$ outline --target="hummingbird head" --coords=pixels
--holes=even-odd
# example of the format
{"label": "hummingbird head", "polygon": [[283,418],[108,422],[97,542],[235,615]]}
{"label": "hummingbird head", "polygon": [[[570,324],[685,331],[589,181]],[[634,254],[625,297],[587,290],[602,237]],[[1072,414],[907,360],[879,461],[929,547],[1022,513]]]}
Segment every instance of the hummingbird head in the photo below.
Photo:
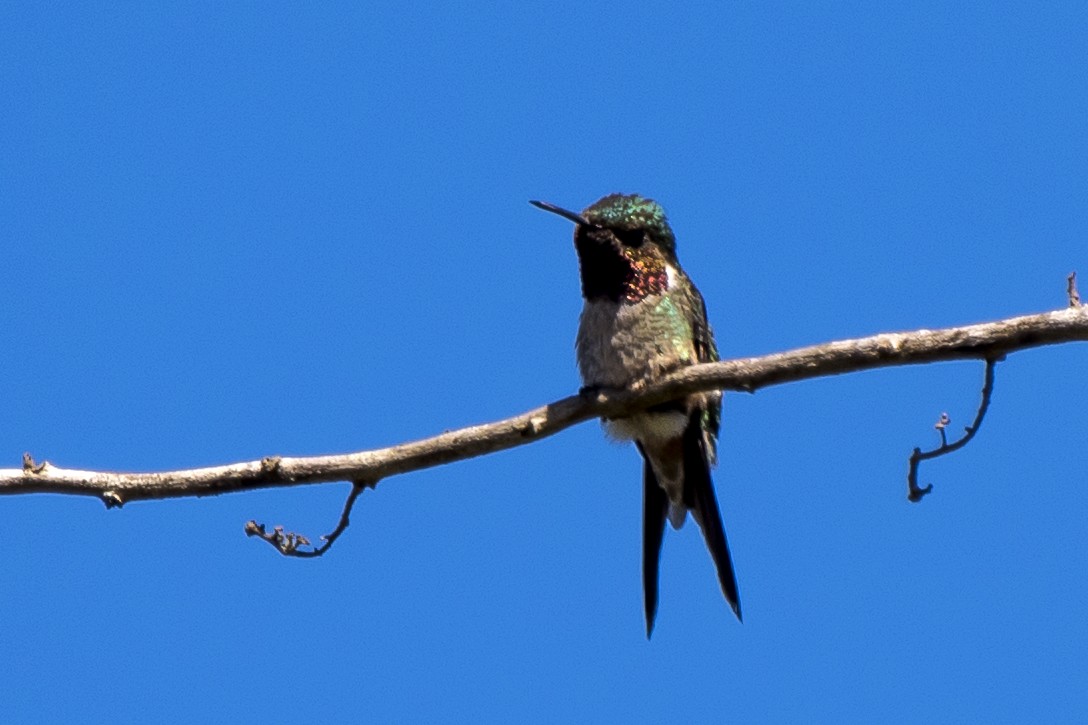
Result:
{"label": "hummingbird head", "polygon": [[537,207],[564,217],[576,223],[574,239],[580,262],[583,292],[585,299],[605,298],[632,303],[637,302],[652,294],[660,294],[668,289],[668,268],[678,268],[674,234],[666,218],[663,208],[656,202],[638,195],[613,194],[604,197],[585,209],[579,214],[548,203],[534,200],[530,202]]}
{"label": "hummingbird head", "polygon": [[664,252],[675,254],[675,236],[668,222],[663,208],[656,202],[638,195],[611,194],[599,200],[584,210],[582,216],[588,221],[598,226],[611,230],[621,244],[637,249],[647,242],[658,247]]}

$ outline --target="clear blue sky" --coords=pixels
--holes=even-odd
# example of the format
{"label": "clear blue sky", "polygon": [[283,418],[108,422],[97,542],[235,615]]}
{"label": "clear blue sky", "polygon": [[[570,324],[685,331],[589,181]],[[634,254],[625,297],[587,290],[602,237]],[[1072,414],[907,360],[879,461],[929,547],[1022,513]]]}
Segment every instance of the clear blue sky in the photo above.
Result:
{"label": "clear blue sky", "polygon": [[[1088,12],[1082,3],[809,3],[603,4],[576,2],[481,10],[460,4],[186,3],[184,8],[134,4],[87,9],[33,2],[0,11],[0,233],[5,251],[0,310],[0,459],[16,468],[23,450],[66,467],[144,471],[380,447],[514,414],[578,389],[572,344],[581,302],[570,225],[525,203],[532,197],[579,209],[608,192],[642,192],[670,212],[683,263],[703,290],[724,356],[746,356],[876,332],[961,324],[1062,307],[1067,272],[1088,273]],[[746,622],[731,617],[695,526],[666,536],[657,631],[645,641],[640,595],[641,465],[635,449],[607,443],[593,422],[528,447],[388,480],[359,500],[351,529],[324,560],[288,561],[242,532],[249,518],[319,536],[336,522],[346,484],[105,508],[94,500],[42,495],[1,499],[0,717],[7,722],[424,721],[622,722],[1015,720],[1088,718],[1085,370],[1088,347],[1071,345],[1016,354],[1000,367],[993,409],[970,447],[922,469],[936,491],[919,506],[905,501],[907,454],[937,441],[931,423],[946,409],[958,430],[975,412],[982,365],[963,363],[865,373],[726,397],[718,491],[738,571]]]}

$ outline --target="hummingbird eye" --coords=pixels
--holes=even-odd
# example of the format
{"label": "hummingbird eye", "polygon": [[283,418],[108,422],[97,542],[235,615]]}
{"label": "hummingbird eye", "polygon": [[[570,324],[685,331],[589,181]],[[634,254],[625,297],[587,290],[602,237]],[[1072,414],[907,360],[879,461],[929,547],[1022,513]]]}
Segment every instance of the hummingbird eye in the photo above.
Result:
{"label": "hummingbird eye", "polygon": [[643,230],[637,229],[613,229],[612,231],[622,244],[627,247],[638,248],[643,244],[645,236]]}

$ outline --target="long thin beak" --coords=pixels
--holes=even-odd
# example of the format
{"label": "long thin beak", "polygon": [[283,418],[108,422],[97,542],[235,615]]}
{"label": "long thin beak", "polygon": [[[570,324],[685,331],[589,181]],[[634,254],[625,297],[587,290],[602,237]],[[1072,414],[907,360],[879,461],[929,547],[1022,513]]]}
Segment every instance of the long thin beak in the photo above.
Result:
{"label": "long thin beak", "polygon": [[550,203],[537,200],[530,200],[531,204],[541,209],[561,216],[579,225],[595,227],[598,226],[590,222],[578,213],[562,208]]}

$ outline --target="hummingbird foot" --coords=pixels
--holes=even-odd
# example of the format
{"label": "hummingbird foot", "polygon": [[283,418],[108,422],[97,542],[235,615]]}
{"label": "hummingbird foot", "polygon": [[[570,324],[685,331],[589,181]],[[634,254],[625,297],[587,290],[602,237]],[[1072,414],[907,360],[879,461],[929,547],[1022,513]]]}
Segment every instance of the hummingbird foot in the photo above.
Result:
{"label": "hummingbird foot", "polygon": [[580,388],[578,393],[579,397],[588,402],[596,402],[601,394],[609,390],[614,390],[614,388],[610,388],[602,385],[585,385]]}
{"label": "hummingbird foot", "polygon": [[644,389],[649,385],[649,381],[641,379],[633,382],[626,386],[612,386],[597,384],[581,386],[578,395],[583,399],[592,402],[597,401],[600,395],[610,393],[633,392],[638,392]]}

